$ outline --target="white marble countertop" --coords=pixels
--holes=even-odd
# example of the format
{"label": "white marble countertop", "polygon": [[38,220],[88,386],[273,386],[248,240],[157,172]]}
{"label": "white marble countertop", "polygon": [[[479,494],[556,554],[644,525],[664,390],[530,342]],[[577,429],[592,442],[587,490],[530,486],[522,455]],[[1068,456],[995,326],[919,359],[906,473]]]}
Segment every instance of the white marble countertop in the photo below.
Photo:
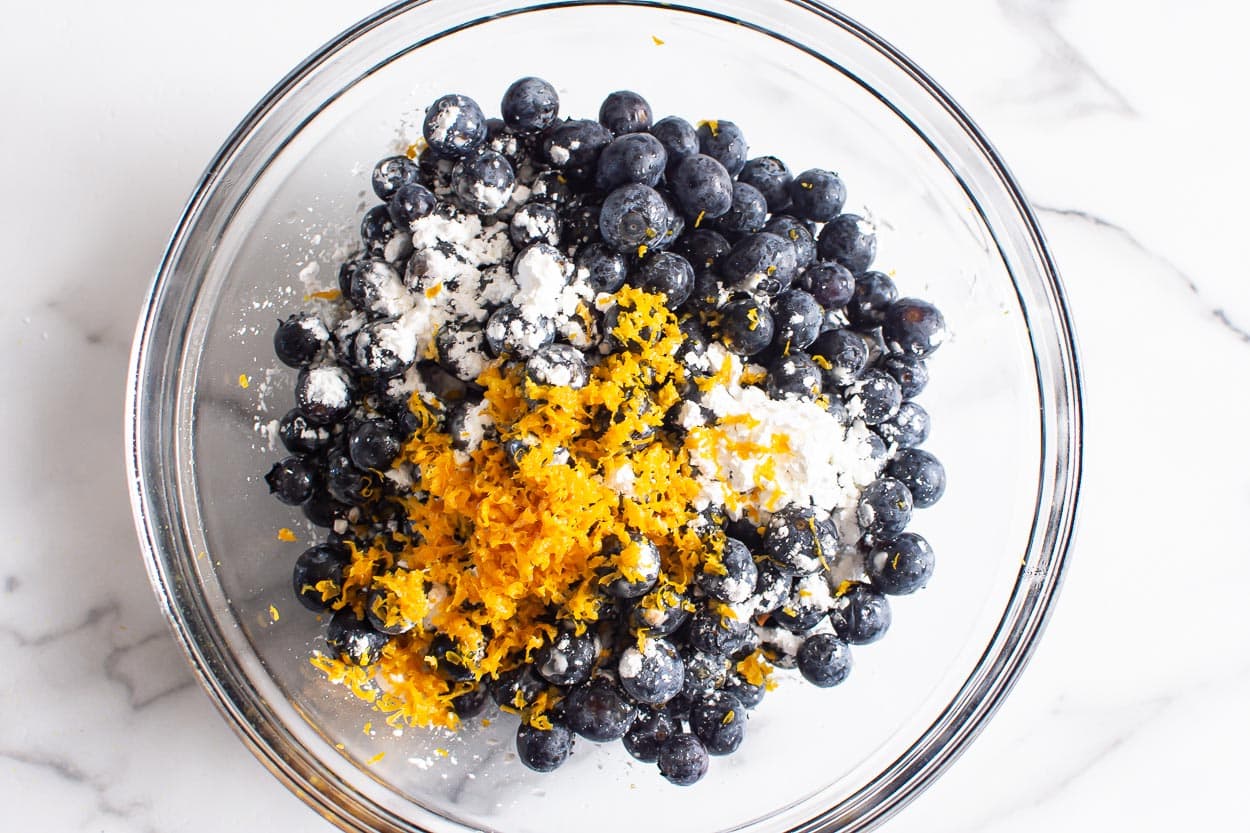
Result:
{"label": "white marble countertop", "polygon": [[[1250,72],[1240,23],[1223,3],[1105,0],[847,1],[840,6],[925,66],[979,121],[1033,199],[1063,274],[1081,343],[1087,395],[1087,468],[1080,525],[1063,593],[1036,658],[982,738],[929,790],[883,828],[888,832],[1250,830],[1245,802],[1250,694],[1250,564],[1239,519],[1250,503],[1250,463],[1243,442],[1225,425],[1250,411],[1250,286],[1245,249],[1250,132],[1242,87]],[[204,164],[247,108],[307,53],[371,10],[369,0],[224,0],[211,4],[61,2],[11,5],[0,33],[0,248],[7,253],[0,331],[6,476],[0,479],[0,518],[8,531],[0,567],[0,829],[120,833],[265,829],[322,833],[330,827],[269,776],[236,739],[194,681],[157,608],[138,553],[123,471],[123,385],[134,320],[167,236]]]}

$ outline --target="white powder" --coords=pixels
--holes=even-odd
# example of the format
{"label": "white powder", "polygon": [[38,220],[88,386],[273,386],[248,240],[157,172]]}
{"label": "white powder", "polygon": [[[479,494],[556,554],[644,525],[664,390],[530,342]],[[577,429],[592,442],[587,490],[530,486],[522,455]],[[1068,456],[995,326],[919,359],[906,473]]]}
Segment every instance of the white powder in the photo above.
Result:
{"label": "white powder", "polygon": [[461,108],[456,105],[451,105],[437,111],[434,117],[429,123],[428,136],[430,143],[441,144],[446,142],[452,129],[459,118],[461,113]]}
{"label": "white powder", "polygon": [[[870,430],[858,419],[846,428],[817,403],[770,399],[761,388],[741,385],[742,361],[717,343],[707,350],[713,367],[719,368],[728,360],[732,368],[729,383],[712,388],[703,397],[703,405],[713,413],[720,424],[710,432],[693,432],[685,443],[704,489],[697,508],[713,503],[732,504],[732,493],[746,498],[746,502],[767,514],[791,503],[814,506],[827,511],[856,505],[861,489],[877,478],[881,463],[871,458],[865,437]],[[729,511],[734,520],[742,516],[741,508]],[[739,451],[744,448],[763,449],[748,453]]]}
{"label": "white powder", "polygon": [[336,409],[344,407],[350,402],[349,384],[346,371],[336,366],[312,368],[308,371],[306,385],[304,389],[308,401]]}
{"label": "white powder", "polygon": [[632,679],[638,677],[641,672],[644,658],[642,653],[638,651],[636,647],[631,647],[622,654],[618,667],[621,678]]}
{"label": "white powder", "polygon": [[630,462],[627,460],[618,467],[605,474],[604,479],[604,484],[619,494],[628,497],[636,497],[634,486],[637,477]]}

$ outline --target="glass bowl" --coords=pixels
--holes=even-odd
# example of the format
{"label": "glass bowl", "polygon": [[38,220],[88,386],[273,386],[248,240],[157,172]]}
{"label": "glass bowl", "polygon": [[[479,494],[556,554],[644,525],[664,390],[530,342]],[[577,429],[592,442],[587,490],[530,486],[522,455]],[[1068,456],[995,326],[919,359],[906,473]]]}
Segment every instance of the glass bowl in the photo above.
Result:
{"label": "glass bowl", "polygon": [[[148,569],[165,612],[211,697],[265,766],[320,813],[347,830],[511,833],[658,830],[776,832],[868,829],[888,817],[940,773],[979,731],[1018,676],[1036,641],[1061,577],[1080,478],[1080,393],[1071,329],[1058,279],[1034,217],[1001,160],[968,118],[924,73],[882,40],[820,3],[797,0],[717,0],[694,6],[656,2],[558,2],[524,5],[498,0],[428,0],[391,6],[335,39],[279,83],[229,138],[192,196],[163,260],[137,330],[128,402],[132,496]],[[316,537],[301,515],[272,501],[260,476],[276,457],[262,429],[290,406],[293,375],[270,358],[274,320],[303,306],[305,293],[328,285],[366,202],[368,170],[409,134],[421,107],[448,90],[469,94],[493,112],[506,85],[521,75],[545,76],[560,88],[563,115],[593,116],[607,91],[630,87],[649,98],[658,117],[729,118],[742,127],[754,154],[778,154],[796,170],[826,166],[842,172],[851,192],[847,210],[868,207],[881,228],[878,267],[894,272],[903,294],[929,298],[943,310],[954,336],[932,360],[933,380],[922,401],[935,420],[929,447],[946,463],[951,484],[943,501],[914,522],[937,551],[938,568],[926,591],[897,600],[891,634],[857,653],[849,681],[831,691],[787,681],[752,714],[746,744],[692,789],[676,789],[614,745],[581,744],[569,764],[551,776],[529,772],[514,759],[511,717],[458,733],[361,731],[365,721],[382,721],[308,664],[323,627],[289,596],[290,568],[302,546],[277,539],[283,526],[308,543]]]}

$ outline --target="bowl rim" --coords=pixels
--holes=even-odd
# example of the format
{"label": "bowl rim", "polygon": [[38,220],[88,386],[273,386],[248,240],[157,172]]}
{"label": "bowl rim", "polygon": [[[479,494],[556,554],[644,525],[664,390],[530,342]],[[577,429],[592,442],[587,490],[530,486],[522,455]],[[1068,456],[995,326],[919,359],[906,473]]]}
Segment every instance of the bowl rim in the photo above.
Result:
{"label": "bowl rim", "polygon": [[[1039,268],[1058,348],[1058,408],[1067,421],[1055,429],[1056,470],[1045,471],[1047,430],[1041,430],[1042,464],[1029,550],[1040,535],[1047,569],[1021,572],[998,626],[972,672],[937,719],[892,763],[843,802],[793,829],[789,833],[816,833],[833,829],[862,831],[876,827],[906,806],[954,762],[986,725],[1020,677],[1052,613],[1054,597],[1061,586],[1074,530],[1082,477],[1083,385],[1074,330],[1065,292],[1040,223],[1002,157],[963,108],[923,70],[883,38],[820,0],[777,0],[835,24],[878,52],[936,102],[970,141],[1006,194]],[[263,766],[321,816],[344,830],[416,830],[409,821],[320,777],[317,763],[282,755],[274,745],[286,742],[274,728],[259,720],[221,675],[222,658],[202,646],[186,610],[175,603],[183,589],[163,557],[162,539],[177,536],[160,507],[150,506],[152,481],[162,467],[151,450],[161,448],[158,425],[146,425],[146,380],[151,373],[152,346],[159,338],[156,316],[174,268],[191,230],[233,156],[283,98],[345,46],[413,9],[444,0],[398,0],[352,25],[314,51],[273,86],[230,133],[201,176],[178,219],[143,302],[130,356],[124,419],[129,495],[145,566],[164,617],[214,705]],[[514,13],[583,6],[629,6],[709,13],[704,7],[658,0],[555,0],[530,4],[513,1]],[[1027,615],[1011,627],[1005,647],[998,644],[1021,592],[1030,598]],[[892,782],[889,801],[865,807],[859,806],[885,781]],[[1048,479],[1053,480],[1049,517],[1044,517],[1043,497]],[[761,29],[729,15],[712,13],[716,17]],[[768,30],[767,34],[802,49],[809,49]],[[482,20],[463,20],[456,30]],[[1036,367],[1039,388],[1043,385],[1041,367]],[[1030,339],[1036,366],[1038,351]]]}

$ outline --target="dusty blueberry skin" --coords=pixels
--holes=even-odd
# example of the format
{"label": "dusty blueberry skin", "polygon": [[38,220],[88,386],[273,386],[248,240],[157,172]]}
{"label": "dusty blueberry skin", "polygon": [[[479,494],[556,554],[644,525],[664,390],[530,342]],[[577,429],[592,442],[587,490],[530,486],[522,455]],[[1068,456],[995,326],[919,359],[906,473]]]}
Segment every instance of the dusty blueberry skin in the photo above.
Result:
{"label": "dusty blueberry skin", "polygon": [[684,303],[690,296],[693,290],[695,279],[694,269],[684,257],[671,252],[647,253],[639,267],[636,283],[639,287],[651,292],[664,295],[666,299],[666,305],[671,309],[675,309]]}
{"label": "dusty blueberry skin", "polygon": [[[342,420],[351,410],[355,403],[356,395],[356,387],[349,374],[341,368],[311,369],[305,368],[297,378],[295,390],[296,406],[309,422],[317,426],[326,426]],[[345,402],[340,404],[332,404],[314,398],[314,391],[311,383],[314,375],[329,374],[333,376],[335,385],[345,393]]]}
{"label": "dusty blueberry skin", "polygon": [[674,244],[673,251],[685,257],[698,272],[715,269],[718,264],[731,250],[732,246],[724,236],[715,230],[704,228],[690,229]]}
{"label": "dusty blueberry skin", "polygon": [[938,459],[931,453],[917,448],[905,448],[898,451],[887,467],[887,473],[905,485],[911,494],[915,508],[926,508],[935,504],[944,494],[946,486],[946,476],[944,468]]}
{"label": "dusty blueberry skin", "polygon": [[[539,695],[547,689],[548,683],[537,675],[531,662],[508,671],[502,672],[489,686],[491,697],[497,705],[517,708],[534,702]],[[519,693],[521,706],[519,706],[517,698]]]}
{"label": "dusty blueberry skin", "polygon": [[570,729],[583,737],[596,742],[607,742],[621,739],[631,726],[638,713],[637,707],[625,696],[616,683],[606,677],[600,676],[576,687],[568,694],[564,702],[564,719]]}
{"label": "dusty blueberry skin", "polygon": [[926,539],[916,533],[906,532],[887,542],[883,542],[872,548],[865,560],[865,569],[874,588],[883,593],[891,595],[908,595],[925,586],[931,577],[935,566],[934,552]]}
{"label": "dusty blueberry skin", "polygon": [[666,639],[648,640],[645,651],[639,651],[638,646],[631,646],[624,651],[617,667],[618,678],[622,689],[638,704],[656,706],[666,703],[682,691],[684,683],[684,669],[679,653]]}
{"label": "dusty blueberry skin", "polygon": [[291,408],[279,421],[278,435],[284,447],[293,454],[312,454],[330,445],[332,434],[324,428],[311,425],[297,408]]}
{"label": "dusty blueberry skin", "polygon": [[742,182],[734,182],[732,190],[732,200],[730,210],[711,222],[716,228],[732,239],[763,230],[768,214],[767,204],[763,195],[752,185]]}
{"label": "dusty blueberry skin", "polygon": [[324,475],[325,486],[330,495],[336,500],[348,505],[360,505],[367,502],[378,486],[379,477],[375,472],[362,470],[354,465],[347,451],[340,447],[335,447],[326,456]]}
{"label": "dusty blueberry skin", "polygon": [[389,205],[376,205],[364,214],[360,228],[360,233],[363,246],[367,254],[379,258],[383,257],[391,241],[405,231],[398,226],[390,216]]}
{"label": "dusty blueberry skin", "polygon": [[894,302],[886,309],[882,323],[883,335],[887,345],[893,352],[914,358],[925,358],[937,349],[946,338],[946,327],[944,318],[939,310],[930,303],[919,299],[905,298]]}
{"label": "dusty blueberry skin", "polygon": [[617,137],[605,147],[599,157],[595,179],[595,187],[602,191],[608,191],[627,183],[640,183],[654,188],[663,176],[667,163],[667,153],[661,142],[649,133],[628,133]]}
{"label": "dusty blueberry skin", "polygon": [[882,272],[870,271],[856,277],[853,297],[847,305],[848,318],[853,325],[860,328],[867,329],[882,325],[886,312],[898,297],[898,290],[892,279]]}
{"label": "dusty blueberry skin", "polygon": [[823,260],[835,261],[841,263],[854,274],[861,274],[867,270],[875,258],[877,247],[877,240],[875,230],[871,224],[862,217],[852,214],[841,214],[827,223],[821,231],[817,244],[818,255]]}
{"label": "dusty blueberry skin", "polygon": [[447,158],[458,158],[468,155],[483,145],[487,135],[487,120],[478,104],[471,98],[458,94],[448,94],[437,99],[428,109],[423,125],[423,135],[432,151],[438,155]]}
{"label": "dusty blueberry skin", "polygon": [[628,272],[626,258],[621,254],[600,242],[579,245],[574,258],[575,269],[587,271],[587,282],[595,293],[614,293],[624,285]]}
{"label": "dusty blueberry skin", "polygon": [[333,581],[337,588],[341,588],[343,581],[343,572],[351,560],[350,551],[343,545],[323,543],[306,549],[296,560],[292,575],[292,584],[296,597],[302,606],[316,612],[327,610],[338,595],[337,590],[327,599],[323,600],[323,593],[315,588],[318,583],[324,581]]}
{"label": "dusty blueberry skin", "polygon": [[599,217],[599,230],[605,243],[619,253],[636,252],[640,246],[651,246],[668,231],[669,223],[669,212],[662,196],[652,188],[642,184],[630,183],[619,187],[610,193],[604,201]]}
{"label": "dusty blueberry skin", "polygon": [[535,132],[543,130],[555,122],[559,112],[559,96],[553,85],[543,79],[535,77],[525,77],[517,80],[506,90],[501,102],[501,111],[505,124],[516,130],[526,132]]}
{"label": "dusty blueberry skin", "polygon": [[896,479],[883,476],[866,487],[861,494],[857,512],[860,526],[876,539],[889,540],[902,533],[911,518],[913,503],[912,497],[906,486]]}
{"label": "dusty blueberry skin", "polygon": [[615,136],[646,131],[652,126],[652,110],[648,102],[638,93],[626,90],[610,93],[602,103],[599,113],[599,122]]}
{"label": "dusty blueberry skin", "polygon": [[482,215],[494,214],[507,204],[512,194],[516,180],[512,167],[502,154],[487,149],[461,159],[452,170],[452,186],[462,205],[469,210]]}
{"label": "dusty blueberry skin", "polygon": [[802,634],[808,632],[827,616],[828,610],[808,600],[811,598],[803,593],[800,586],[796,584],[792,589],[791,594],[778,609],[772,612],[771,623],[795,634]]}
{"label": "dusty blueberry skin", "polygon": [[738,181],[753,185],[767,200],[767,208],[770,213],[779,213],[787,210],[792,202],[789,192],[789,184],[793,180],[793,176],[783,161],[773,156],[763,156],[748,160],[738,174]]}
{"label": "dusty blueberry skin", "polygon": [[921,393],[928,383],[929,375],[927,366],[923,360],[915,357],[892,354],[883,358],[880,364],[881,368],[895,378],[900,383],[900,390],[904,400],[911,400]]}
{"label": "dusty blueberry skin", "polygon": [[764,294],[773,295],[790,287],[797,272],[797,265],[794,248],[785,238],[766,232],[758,232],[746,236],[739,240],[721,262],[719,272],[728,287],[734,289],[757,289]]}
{"label": "dusty blueberry skin", "polygon": [[371,174],[371,185],[375,194],[383,201],[389,201],[400,188],[406,185],[418,183],[420,172],[416,163],[405,156],[400,155],[386,158],[377,163]]}
{"label": "dusty blueberry skin", "polygon": [[571,756],[574,744],[574,735],[568,728],[557,723],[549,729],[540,729],[523,723],[517,728],[516,747],[519,758],[524,765],[532,770],[545,773],[554,771]]}
{"label": "dusty blueberry skin", "polygon": [[351,608],[345,608],[334,614],[327,627],[326,636],[326,644],[335,656],[353,665],[366,666],[375,663],[380,657],[382,649],[389,642],[389,637],[373,629],[367,621],[358,619]]}
{"label": "dusty blueberry skin", "polygon": [[540,202],[553,205],[558,207],[566,205],[574,196],[574,192],[567,179],[560,170],[544,170],[538,174],[531,185],[531,202]]}
{"label": "dusty blueberry skin", "polygon": [[694,649],[711,655],[732,656],[751,646],[755,638],[748,622],[725,617],[709,608],[701,607],[693,615],[688,628],[686,640],[687,644]]}
{"label": "dusty blueberry skin", "polygon": [[805,640],[797,655],[797,664],[800,672],[807,681],[819,687],[826,688],[838,685],[848,677],[852,667],[852,657],[849,644],[833,634],[824,633],[810,636]]}
{"label": "dusty blueberry skin", "polygon": [[712,755],[728,755],[737,750],[744,737],[747,710],[735,696],[725,691],[719,691],[695,704],[691,710],[690,725],[693,732],[703,743],[707,752]]}
{"label": "dusty blueberry skin", "polygon": [[681,732],[670,738],[661,748],[657,759],[660,772],[668,781],[679,786],[688,786],[697,782],[706,774],[709,764],[708,753],[700,739],[691,733]]}
{"label": "dusty blueberry skin", "polygon": [[682,160],[699,152],[699,142],[696,130],[687,120],[671,116],[660,120],[651,127],[651,135],[658,139],[665,149],[667,157],[667,171],[671,174]]}
{"label": "dusty blueberry skin", "polygon": [[910,448],[923,444],[930,434],[930,418],[928,412],[916,402],[904,401],[893,418],[880,424],[876,429],[886,441],[893,443],[901,448]]}
{"label": "dusty blueberry skin", "polygon": [[560,242],[563,230],[562,221],[558,210],[554,205],[542,202],[528,202],[516,210],[509,222],[509,236],[514,246],[519,250],[535,243],[544,243],[556,247]]}
{"label": "dusty blueberry skin", "polygon": [[595,637],[589,629],[579,636],[572,627],[562,629],[553,642],[547,644],[535,654],[534,665],[537,674],[551,684],[561,686],[575,685],[589,679],[596,653]]}
{"label": "dusty blueberry skin", "polygon": [[798,289],[790,289],[780,293],[774,301],[774,313],[775,325],[774,346],[783,350],[803,350],[815,341],[820,333],[824,311],[820,304],[812,294]]}
{"label": "dusty blueberry skin", "polygon": [[437,204],[437,199],[429,189],[420,183],[405,184],[397,190],[388,202],[388,213],[393,223],[402,229],[410,228],[413,222],[430,214]]}
{"label": "dusty blueberry skin", "polygon": [[837,262],[817,262],[808,267],[804,274],[808,290],[826,310],[836,309],[844,306],[853,298],[856,284],[854,277],[847,268]]}
{"label": "dusty blueberry skin", "polygon": [[362,469],[387,470],[401,451],[401,440],[393,423],[384,419],[370,419],[362,422],[351,431],[348,441],[348,451],[353,464]]}
{"label": "dusty blueberry skin", "polygon": [[527,358],[540,348],[555,341],[555,324],[549,319],[544,318],[537,321],[525,318],[517,308],[510,305],[496,310],[488,320],[485,330],[487,344],[491,353],[496,356],[509,356],[519,358]]}
{"label": "dusty blueberry skin", "polygon": [[809,346],[809,353],[822,359],[828,364],[829,368],[822,368],[826,386],[830,388],[850,385],[859,377],[866,367],[868,359],[868,347],[863,337],[857,332],[847,329],[837,329],[821,333]]}
{"label": "dusty blueberry skin", "polygon": [[360,263],[352,273],[346,295],[349,302],[355,309],[365,313],[372,318],[384,317],[388,314],[385,308],[388,299],[401,291],[402,277],[396,268],[382,259],[371,258]]}
{"label": "dusty blueberry skin", "polygon": [[792,350],[787,354],[779,355],[768,367],[765,382],[765,390],[770,398],[812,402],[823,393],[822,378],[822,370],[810,356],[799,350]]}
{"label": "dusty blueberry skin", "polygon": [[707,695],[724,685],[730,673],[731,663],[728,657],[718,653],[709,653],[689,646],[683,650],[684,680],[682,696],[694,699]]}
{"label": "dusty blueberry skin", "polygon": [[834,630],[841,639],[853,645],[869,644],[882,638],[892,622],[891,608],[885,595],[866,584],[855,583],[851,588],[835,599],[835,605],[829,615]]}
{"label": "dusty blueberry skin", "polygon": [[742,356],[752,356],[762,351],[771,343],[775,330],[773,316],[766,307],[753,298],[744,298],[727,304],[721,309],[720,339],[730,351]]}
{"label": "dusty blueberry skin", "polygon": [[589,380],[589,372],[584,353],[569,344],[553,343],[539,349],[526,363],[525,377],[537,385],[563,387],[576,390],[585,387]]}
{"label": "dusty blueberry skin", "polygon": [[[770,233],[775,234],[787,240],[794,246],[796,255],[796,264],[800,270],[805,270],[817,260],[815,239],[810,229],[801,221],[791,216],[783,214],[774,214],[766,223],[763,230]],[[799,287],[809,289],[805,284]]]}
{"label": "dusty blueberry skin", "polygon": [[697,128],[697,134],[700,146],[700,152],[718,160],[732,176],[737,176],[746,163],[748,152],[748,145],[740,128],[733,122],[725,120],[701,122]]}
{"label": "dusty blueberry skin", "polygon": [[279,322],[274,334],[273,343],[275,354],[282,363],[293,368],[303,368],[309,366],[329,343],[329,331],[316,316],[307,312],[298,312]]}
{"label": "dusty blueberry skin", "polygon": [[839,176],[831,171],[819,169],[810,169],[794,177],[788,188],[792,201],[789,211],[796,217],[817,222],[827,222],[833,220],[841,211],[846,199],[846,189]]}
{"label": "dusty blueberry skin", "polygon": [[666,741],[680,730],[680,723],[665,709],[652,710],[646,709],[641,711],[623,738],[624,746],[632,757],[645,763],[653,763],[657,761],[660,749]]}
{"label": "dusty blueberry skin", "polygon": [[670,184],[677,206],[687,220],[698,225],[701,220],[710,220],[720,217],[730,210],[733,204],[733,180],[723,164],[714,158],[704,154],[697,154],[687,157],[680,162],[670,177]]}
{"label": "dusty blueberry skin", "polygon": [[316,465],[303,456],[290,456],[275,463],[264,477],[271,495],[283,503],[290,505],[300,505],[309,499],[314,493],[318,481]]}
{"label": "dusty blueberry skin", "polygon": [[847,387],[845,394],[848,407],[858,403],[861,411],[859,415],[867,425],[874,426],[892,419],[897,413],[902,401],[901,390],[896,379],[883,371],[873,368],[864,371],[857,380]]}
{"label": "dusty blueberry skin", "polygon": [[[791,594],[794,582],[793,573],[780,568],[767,559],[762,559],[757,562],[758,575],[755,593],[758,600],[754,611],[755,615],[767,615],[772,613],[784,604]],[[762,539],[759,546],[763,546]]]}
{"label": "dusty blueberry skin", "polygon": [[826,519],[817,519],[814,508],[790,505],[774,513],[770,519],[764,535],[764,544],[767,555],[776,568],[792,575],[808,575],[816,572],[822,568],[822,558],[829,559],[836,553],[838,541],[836,527]]}
{"label": "dusty blueberry skin", "polygon": [[720,561],[725,570],[723,574],[702,569],[696,576],[696,581],[700,589],[710,597],[722,602],[734,604],[746,601],[753,593],[758,577],[758,570],[754,560],[746,544],[736,538],[726,538],[724,544]]}
{"label": "dusty blueberry skin", "polygon": [[555,125],[544,133],[542,152],[545,161],[563,172],[569,180],[582,183],[591,181],[597,169],[598,158],[605,147],[611,142],[613,137],[610,131],[598,122],[580,119],[567,121]]}

